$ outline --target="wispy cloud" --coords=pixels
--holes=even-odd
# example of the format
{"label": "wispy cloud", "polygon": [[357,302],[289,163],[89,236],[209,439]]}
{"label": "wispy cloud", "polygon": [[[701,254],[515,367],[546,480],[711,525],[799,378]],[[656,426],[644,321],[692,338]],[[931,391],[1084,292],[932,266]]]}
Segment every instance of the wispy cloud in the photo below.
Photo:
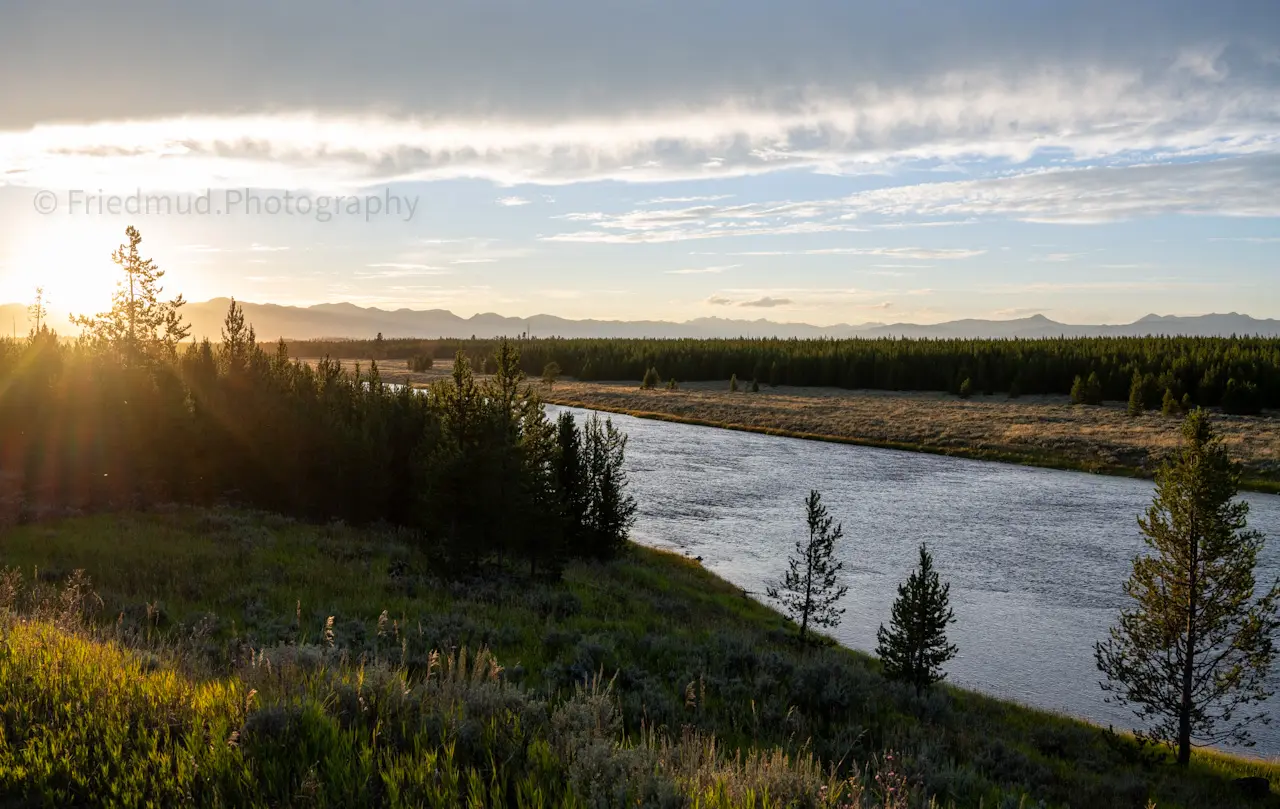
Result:
{"label": "wispy cloud", "polygon": [[739,264],[732,264],[697,268],[687,268],[663,271],[665,274],[684,275],[707,274],[718,274],[742,266]]}
{"label": "wispy cloud", "polygon": [[511,207],[516,207],[531,204],[531,200],[517,196],[507,196],[497,200],[497,203],[502,206]]}

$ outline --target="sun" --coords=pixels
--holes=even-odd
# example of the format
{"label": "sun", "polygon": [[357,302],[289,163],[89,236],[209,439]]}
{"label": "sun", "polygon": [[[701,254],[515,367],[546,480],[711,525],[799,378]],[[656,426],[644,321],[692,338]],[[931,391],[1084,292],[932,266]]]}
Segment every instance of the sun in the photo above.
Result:
{"label": "sun", "polygon": [[0,303],[32,303],[38,288],[43,288],[45,305],[57,330],[64,332],[71,331],[65,317],[72,314],[92,315],[108,309],[121,272],[111,261],[111,253],[123,240],[123,230],[103,223],[65,222],[39,223],[0,246]]}

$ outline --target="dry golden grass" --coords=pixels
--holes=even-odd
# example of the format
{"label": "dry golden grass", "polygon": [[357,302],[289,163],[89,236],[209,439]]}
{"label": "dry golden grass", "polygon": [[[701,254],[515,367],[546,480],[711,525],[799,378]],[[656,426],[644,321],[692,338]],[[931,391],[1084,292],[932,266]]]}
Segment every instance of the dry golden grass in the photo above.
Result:
{"label": "dry golden grass", "polygon": [[[634,382],[583,382],[563,379],[550,389],[535,381],[545,401],[727,427],[1061,467],[1150,475],[1163,455],[1178,446],[1180,421],[1153,411],[1139,417],[1129,417],[1122,401],[1098,406],[1073,406],[1064,396],[1028,396],[1011,400],[1001,395],[963,400],[950,394],[778,386],[750,393],[742,382],[740,393],[730,393],[728,381],[684,383],[676,390],[641,390]],[[1244,464],[1248,480],[1280,482],[1280,419],[1272,415],[1245,417],[1219,414],[1215,423],[1231,453]],[[440,359],[428,373],[410,373],[405,361],[388,360],[378,363],[384,380],[421,386],[451,373],[452,362]],[[355,361],[343,361],[344,367],[353,368]]]}

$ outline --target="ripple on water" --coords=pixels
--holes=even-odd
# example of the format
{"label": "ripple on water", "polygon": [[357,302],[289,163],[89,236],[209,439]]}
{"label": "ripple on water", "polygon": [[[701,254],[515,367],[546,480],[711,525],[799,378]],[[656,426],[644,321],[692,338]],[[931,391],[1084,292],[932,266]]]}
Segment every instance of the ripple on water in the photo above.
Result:
{"label": "ripple on water", "polygon": [[[1142,545],[1136,519],[1151,501],[1151,482],[770,436],[614,415],[613,421],[628,434],[627,463],[633,493],[640,505],[634,537],[638,542],[702,555],[706,567],[747,590],[759,592],[765,579],[776,576],[803,529],[803,497],[816,488],[846,533],[841,552],[850,588],[844,621],[835,634],[840,641],[862,650],[874,649],[876,628],[887,619],[897,585],[915,563],[919,543],[928,542],[942,574],[950,581],[957,622],[951,634],[961,651],[949,667],[951,680],[995,695],[1120,726],[1130,726],[1130,714],[1103,702],[1093,658],[1093,643],[1104,637],[1124,599],[1121,587]],[[1280,496],[1246,494],[1251,506],[1250,525],[1271,537],[1260,560],[1259,580],[1272,581],[1280,571]],[[1254,755],[1280,756],[1280,727],[1256,729]],[[1268,705],[1280,714],[1280,699]]]}

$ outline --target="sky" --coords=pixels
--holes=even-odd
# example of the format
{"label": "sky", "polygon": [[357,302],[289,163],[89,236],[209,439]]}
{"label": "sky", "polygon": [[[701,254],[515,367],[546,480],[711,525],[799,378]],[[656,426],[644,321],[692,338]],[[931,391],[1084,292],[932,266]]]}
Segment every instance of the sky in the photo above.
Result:
{"label": "sky", "polygon": [[1232,312],[1280,318],[1280,6],[1276,2],[1094,1],[630,0],[403,2],[84,2],[0,0],[0,303],[28,301],[40,285],[57,313],[104,309],[117,276],[109,258],[128,224],[137,226],[171,293],[298,305],[345,301],[364,306],[612,319],[758,318],[828,324],[1046,316],[1073,323],[1126,323],[1144,315]]}

